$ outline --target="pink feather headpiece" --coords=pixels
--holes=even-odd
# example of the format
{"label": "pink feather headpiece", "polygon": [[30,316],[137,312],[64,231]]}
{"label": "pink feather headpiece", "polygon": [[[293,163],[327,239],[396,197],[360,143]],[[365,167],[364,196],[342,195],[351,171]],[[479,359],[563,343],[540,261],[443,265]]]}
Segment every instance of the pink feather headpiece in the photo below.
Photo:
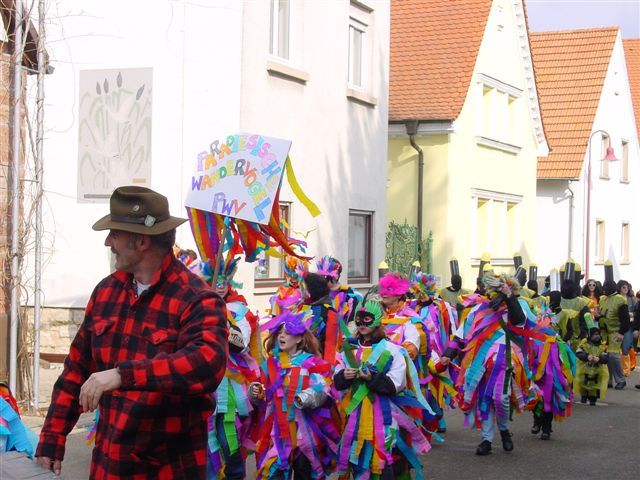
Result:
{"label": "pink feather headpiece", "polygon": [[342,267],[339,261],[332,257],[327,255],[316,261],[317,273],[320,275],[331,277],[335,279],[338,279],[340,275],[340,271]]}
{"label": "pink feather headpiece", "polygon": [[410,285],[410,280],[403,278],[397,273],[388,273],[379,279],[379,294],[384,295],[399,296],[404,295],[408,292]]}

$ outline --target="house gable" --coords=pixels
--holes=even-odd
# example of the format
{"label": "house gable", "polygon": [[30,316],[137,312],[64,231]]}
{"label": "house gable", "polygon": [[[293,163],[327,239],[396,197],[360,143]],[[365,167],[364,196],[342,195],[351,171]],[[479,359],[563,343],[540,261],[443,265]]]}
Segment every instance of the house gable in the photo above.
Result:
{"label": "house gable", "polygon": [[389,114],[390,122],[409,119],[432,120],[452,120],[458,117],[466,96],[492,2],[488,0],[406,0],[391,3],[391,40]]}
{"label": "house gable", "polygon": [[633,106],[638,139],[640,140],[640,39],[624,39],[623,42],[627,71]]}
{"label": "house gable", "polygon": [[578,179],[582,168],[588,139],[592,129],[618,31],[617,26],[608,28],[532,33],[530,37],[543,118],[551,151],[549,155],[538,159],[537,177],[541,179]]}

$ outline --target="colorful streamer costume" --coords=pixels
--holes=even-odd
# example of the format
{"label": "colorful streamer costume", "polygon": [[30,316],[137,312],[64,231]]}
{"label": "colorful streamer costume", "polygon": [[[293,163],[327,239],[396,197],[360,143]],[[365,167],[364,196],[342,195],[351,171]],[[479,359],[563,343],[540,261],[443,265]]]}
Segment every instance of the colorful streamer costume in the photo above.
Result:
{"label": "colorful streamer costume", "polygon": [[283,264],[285,281],[283,285],[279,286],[275,294],[270,299],[270,305],[269,314],[273,316],[281,314],[286,310],[294,311],[298,309],[303,300],[302,293],[300,288],[303,283],[303,280],[308,270],[308,261],[292,256],[286,256]]}
{"label": "colorful streamer costume", "polygon": [[531,431],[535,434],[542,430],[541,439],[548,440],[552,431],[552,420],[563,421],[571,415],[571,407],[573,395],[572,386],[576,371],[576,357],[568,344],[564,342],[556,330],[558,317],[542,303],[535,311],[537,324],[532,330],[533,342],[532,370],[534,383],[531,388],[537,393],[537,398],[529,403],[528,407],[533,411],[534,419],[534,425]]}
{"label": "colorful streamer costume", "polygon": [[[408,463],[417,473],[416,478],[422,479],[422,469],[418,456],[431,448],[421,420],[425,415],[425,411],[433,415],[420,391],[417,373],[405,349],[385,339],[367,340],[358,333],[358,337],[345,341],[334,377],[335,387],[343,394],[338,406],[347,417],[340,444],[338,470],[341,475],[352,472],[355,479],[377,479],[386,472]],[[367,301],[357,314],[373,315],[372,329],[380,325],[382,312],[377,302]],[[347,367],[371,374],[370,380],[359,377],[348,380],[344,372]]]}
{"label": "colorful streamer costume", "polygon": [[419,317],[413,309],[406,305],[404,298],[410,288],[410,280],[401,277],[395,273],[388,273],[379,280],[379,294],[383,301],[387,297],[396,297],[397,301],[394,305],[389,307],[385,306],[385,314],[382,322],[389,340],[397,345],[404,347],[412,359],[416,359],[422,351],[426,356],[428,345],[427,333]]}
{"label": "colorful streamer costume", "polygon": [[446,431],[446,423],[443,417],[445,405],[453,409],[457,393],[448,368],[441,365],[440,359],[446,348],[449,338],[457,329],[457,312],[450,304],[439,298],[434,298],[436,291],[436,280],[434,275],[418,272],[415,276],[410,289],[415,298],[409,305],[418,315],[428,340],[428,345],[421,344],[420,354],[415,361],[423,390],[429,404],[436,414],[437,425],[428,425],[432,429],[438,428],[440,432]]}
{"label": "colorful streamer costume", "polygon": [[325,256],[316,262],[317,273],[326,277],[331,284],[330,289],[331,304],[338,314],[344,325],[348,325],[353,319],[357,307],[363,300],[362,294],[347,285],[340,285],[339,280],[342,270],[342,265],[338,260],[330,256]]}
{"label": "colorful streamer costume", "polygon": [[[256,358],[259,358],[259,344],[257,328],[257,319],[248,308],[246,299],[233,288],[242,286],[233,281],[239,259],[230,253],[220,265],[216,282],[216,290],[223,289],[229,329],[229,353],[227,360],[225,375],[215,392],[216,410],[209,419],[208,440],[209,461],[207,475],[209,479],[225,478],[231,480],[239,480],[245,477],[245,461],[248,450],[253,451],[252,427],[255,423],[253,408],[249,398],[248,389],[250,384],[258,380],[260,372]],[[200,262],[198,268],[199,275],[211,286],[214,278],[213,269],[210,262]]]}
{"label": "colorful streamer costume", "polygon": [[355,360],[354,369],[364,365],[368,372],[386,374],[393,382],[397,393],[390,395],[381,394],[369,385],[361,381],[355,382],[345,392],[340,402],[340,407],[346,415],[347,419],[340,445],[338,470],[340,474],[345,474],[351,469],[355,479],[379,478],[386,465],[391,465],[395,462],[391,452],[396,448],[418,472],[417,478],[422,478],[422,469],[417,455],[428,452],[431,448],[420,420],[425,410],[432,414],[418,386],[417,372],[404,349],[384,339],[373,345],[368,345],[351,338],[348,345],[355,350],[341,354],[341,362],[335,371],[338,373],[353,362],[349,357]]}
{"label": "colorful streamer costume", "polygon": [[[465,353],[462,359],[457,384],[461,389],[460,407],[466,414],[465,424],[482,428],[483,440],[475,453],[482,455],[490,454],[494,431],[493,420],[495,415],[501,435],[504,449],[510,452],[514,447],[508,427],[508,422],[511,410],[522,411],[530,397],[530,382],[532,375],[528,364],[532,350],[529,330],[537,324],[525,301],[513,295],[506,297],[498,291],[506,285],[516,292],[519,287],[518,282],[509,275],[497,276],[487,271],[482,280],[488,292],[489,297],[474,295],[465,298],[471,308],[466,319],[455,334],[455,341],[448,345],[454,351],[462,346]],[[445,356],[452,358],[452,354],[448,351]]]}
{"label": "colorful streamer costume", "polygon": [[[268,352],[262,366],[262,382],[266,407],[265,415],[260,427],[256,449],[257,479],[282,478],[289,479],[302,457],[311,467],[305,478],[316,479],[323,479],[330,474],[334,467],[339,437],[339,429],[336,422],[336,416],[331,413],[331,402],[326,402],[330,392],[330,384],[331,366],[320,357],[300,350],[291,355],[280,351],[277,343],[272,352]],[[276,330],[283,324],[288,332],[292,323],[295,329],[301,322],[300,317],[304,315],[286,312],[263,325],[263,329]]]}
{"label": "colorful streamer costume", "polygon": [[39,439],[28,427],[24,425],[20,417],[17,403],[6,384],[0,382],[0,452],[17,451],[32,457]]}

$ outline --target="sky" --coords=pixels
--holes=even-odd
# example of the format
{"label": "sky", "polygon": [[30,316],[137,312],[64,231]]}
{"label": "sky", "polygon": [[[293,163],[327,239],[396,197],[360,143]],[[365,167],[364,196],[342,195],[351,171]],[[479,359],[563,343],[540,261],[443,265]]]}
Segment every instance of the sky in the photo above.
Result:
{"label": "sky", "polygon": [[640,0],[525,0],[530,30],[536,32],[554,30],[561,30],[617,26],[621,27],[622,38],[640,38]]}

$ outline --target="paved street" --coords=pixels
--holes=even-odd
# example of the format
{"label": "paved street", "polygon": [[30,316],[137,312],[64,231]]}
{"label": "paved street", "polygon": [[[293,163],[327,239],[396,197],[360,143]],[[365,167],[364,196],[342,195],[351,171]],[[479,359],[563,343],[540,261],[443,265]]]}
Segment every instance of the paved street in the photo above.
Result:
{"label": "paved street", "polygon": [[[431,452],[424,457],[427,479],[432,480],[471,479],[478,480],[540,480],[591,480],[637,480],[640,476],[640,391],[632,387],[640,381],[638,372],[633,372],[627,383],[627,388],[622,391],[609,390],[605,401],[595,407],[575,403],[573,416],[563,424],[554,423],[554,432],[550,441],[543,441],[528,432],[531,426],[531,414],[527,412],[516,416],[511,425],[514,436],[515,450],[509,455],[502,450],[499,438],[494,441],[493,452],[489,457],[479,457],[474,454],[476,445],[480,442],[479,432],[463,428],[463,418],[459,411],[448,412],[449,431],[445,434],[445,444],[435,443]],[[91,449],[85,443],[86,432],[85,428],[77,428],[69,437],[66,457],[63,463],[63,478],[70,480],[87,480]],[[27,416],[26,421],[38,430],[43,420]],[[88,414],[81,418],[80,426],[86,426],[91,418]]]}

